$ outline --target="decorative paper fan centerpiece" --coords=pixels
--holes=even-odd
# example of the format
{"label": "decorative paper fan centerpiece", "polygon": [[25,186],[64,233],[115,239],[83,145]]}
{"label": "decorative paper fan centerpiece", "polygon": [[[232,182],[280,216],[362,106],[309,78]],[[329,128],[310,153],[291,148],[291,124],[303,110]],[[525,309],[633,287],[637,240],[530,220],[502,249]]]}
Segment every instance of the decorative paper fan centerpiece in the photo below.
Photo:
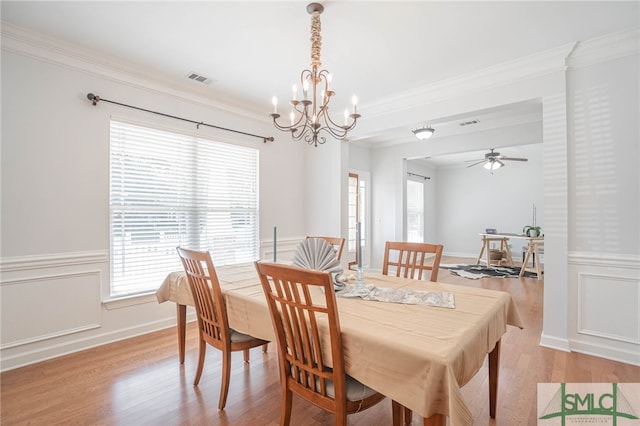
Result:
{"label": "decorative paper fan centerpiece", "polygon": [[298,246],[292,261],[293,264],[302,268],[331,272],[336,290],[343,288],[344,284],[336,280],[336,277],[342,274],[343,270],[340,263],[337,258],[336,252],[333,246],[325,240],[321,238],[310,238],[302,241]]}

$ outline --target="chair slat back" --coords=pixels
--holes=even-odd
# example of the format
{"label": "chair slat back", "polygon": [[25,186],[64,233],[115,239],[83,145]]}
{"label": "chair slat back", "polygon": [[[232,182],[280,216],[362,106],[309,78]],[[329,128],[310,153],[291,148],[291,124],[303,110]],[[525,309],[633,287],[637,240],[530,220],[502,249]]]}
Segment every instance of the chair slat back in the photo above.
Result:
{"label": "chair slat back", "polygon": [[208,252],[191,250],[178,247],[177,250],[183,265],[194,301],[200,330],[213,341],[212,345],[216,341],[223,342],[230,341],[230,334],[225,304],[213,262]]}
{"label": "chair slat back", "polygon": [[[428,279],[431,281],[437,281],[439,267],[443,250],[443,245],[437,244],[402,242],[393,242],[387,241],[385,245],[385,251],[382,274],[389,275],[390,267],[395,267],[395,276],[414,279],[425,279],[428,271],[432,271]],[[428,255],[434,254],[434,256]]]}
{"label": "chair slat back", "polygon": [[[287,383],[291,390],[324,407],[334,410],[335,401],[345,400],[344,365],[340,327],[333,284],[330,273],[271,263],[256,262],[256,266],[269,307],[270,313],[276,334],[279,353],[281,381]],[[327,380],[332,380],[336,399],[327,396]],[[329,340],[325,333],[328,326]]]}
{"label": "chair slat back", "polygon": [[333,246],[336,251],[336,257],[340,262],[345,242],[345,238],[339,237],[316,236],[307,236],[306,239],[315,238],[321,238],[323,239]]}

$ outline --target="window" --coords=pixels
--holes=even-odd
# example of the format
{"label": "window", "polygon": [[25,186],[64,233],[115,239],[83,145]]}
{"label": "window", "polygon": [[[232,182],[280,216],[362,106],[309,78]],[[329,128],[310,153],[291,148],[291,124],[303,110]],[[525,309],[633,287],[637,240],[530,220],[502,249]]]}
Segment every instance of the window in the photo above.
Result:
{"label": "window", "polygon": [[169,272],[183,269],[175,249],[179,245],[195,249],[210,251],[216,266],[253,261],[258,258],[259,241],[258,226],[258,150],[112,121],[110,147],[110,224],[111,296],[116,297],[153,291],[158,287]]}
{"label": "window", "polygon": [[406,211],[407,217],[407,242],[424,242],[424,185],[422,182],[407,180],[407,207]]}

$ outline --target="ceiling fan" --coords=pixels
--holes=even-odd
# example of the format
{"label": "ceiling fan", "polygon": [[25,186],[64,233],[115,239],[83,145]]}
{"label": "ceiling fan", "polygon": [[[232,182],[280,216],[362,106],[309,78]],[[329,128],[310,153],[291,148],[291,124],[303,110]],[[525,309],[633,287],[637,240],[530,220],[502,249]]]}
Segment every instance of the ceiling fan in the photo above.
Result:
{"label": "ceiling fan", "polygon": [[485,153],[484,159],[480,160],[469,160],[475,162],[466,167],[468,168],[480,164],[485,163],[483,167],[489,170],[495,170],[506,165],[502,161],[520,161],[525,162],[529,160],[526,158],[510,157],[499,155],[501,154],[493,149],[491,149],[489,153]]}

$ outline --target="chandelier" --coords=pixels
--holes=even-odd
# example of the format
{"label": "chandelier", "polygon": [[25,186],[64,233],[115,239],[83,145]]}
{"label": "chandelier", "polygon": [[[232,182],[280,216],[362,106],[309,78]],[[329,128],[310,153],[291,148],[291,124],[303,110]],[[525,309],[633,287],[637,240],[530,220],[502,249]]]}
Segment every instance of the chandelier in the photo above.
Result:
{"label": "chandelier", "polygon": [[326,70],[321,68],[320,54],[321,50],[321,30],[320,15],[325,7],[318,3],[312,3],[307,6],[307,11],[311,16],[311,69],[306,69],[302,71],[300,78],[302,93],[301,99],[298,101],[298,85],[293,85],[292,89],[293,95],[290,103],[292,107],[289,115],[290,125],[279,124],[278,103],[277,97],[273,97],[272,101],[274,110],[270,115],[276,128],[283,131],[290,131],[293,139],[297,141],[302,139],[311,145],[325,144],[326,139],[321,132],[325,132],[339,140],[344,140],[348,132],[355,127],[357,119],[361,117],[357,112],[357,97],[353,95],[351,112],[347,107],[344,112],[344,124],[337,124],[329,115],[329,102],[335,93],[331,88],[331,74]]}

